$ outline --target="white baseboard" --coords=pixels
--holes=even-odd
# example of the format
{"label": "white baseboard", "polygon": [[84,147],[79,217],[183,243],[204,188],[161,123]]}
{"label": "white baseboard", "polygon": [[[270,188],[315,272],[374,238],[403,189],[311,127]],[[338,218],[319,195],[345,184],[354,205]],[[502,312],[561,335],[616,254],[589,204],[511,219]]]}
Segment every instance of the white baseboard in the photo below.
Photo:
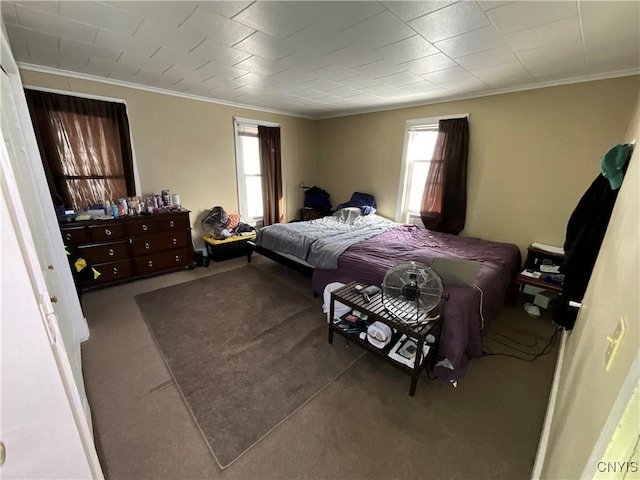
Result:
{"label": "white baseboard", "polygon": [[568,335],[567,331],[563,329],[553,380],[546,413],[533,469],[532,471],[531,480],[539,480],[543,466],[545,461],[551,426],[553,419],[563,364],[566,345],[566,339]]}

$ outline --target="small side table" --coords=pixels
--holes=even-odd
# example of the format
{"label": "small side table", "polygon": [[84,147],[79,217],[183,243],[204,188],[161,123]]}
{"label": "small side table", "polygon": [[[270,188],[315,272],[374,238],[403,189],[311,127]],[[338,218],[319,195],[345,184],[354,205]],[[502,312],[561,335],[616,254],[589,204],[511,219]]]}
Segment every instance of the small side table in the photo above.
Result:
{"label": "small side table", "polygon": [[331,215],[334,213],[330,210],[321,210],[310,208],[300,208],[300,217],[301,221],[307,221],[316,219]]}
{"label": "small side table", "polygon": [[554,253],[539,249],[529,245],[526,259],[524,265],[524,270],[517,274],[515,282],[521,286],[528,285],[547,290],[558,292],[562,292],[562,286],[561,284],[546,280],[544,274],[538,278],[534,278],[523,274],[523,271],[526,270],[540,272],[540,266],[544,264],[558,266],[564,261],[564,254]]}

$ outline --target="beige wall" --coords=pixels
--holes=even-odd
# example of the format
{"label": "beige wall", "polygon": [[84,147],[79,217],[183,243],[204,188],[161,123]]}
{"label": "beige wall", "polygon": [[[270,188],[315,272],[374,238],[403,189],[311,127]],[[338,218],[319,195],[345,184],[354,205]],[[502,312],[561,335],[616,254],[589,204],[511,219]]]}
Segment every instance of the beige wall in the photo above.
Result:
{"label": "beige wall", "polygon": [[324,120],[320,122],[318,177],[321,186],[331,193],[334,204],[347,200],[353,191],[371,192],[376,196],[380,214],[395,218],[404,135],[405,120],[463,113],[470,113],[470,146],[468,170],[468,199],[467,220],[464,235],[516,243],[523,249],[533,241],[562,245],[568,218],[580,197],[599,172],[599,158],[609,146],[619,142],[626,128],[638,89],[638,76],[492,96],[461,101]]}
{"label": "beige wall", "polygon": [[215,205],[222,205],[229,214],[238,210],[234,136],[232,121],[234,116],[278,122],[281,126],[283,186],[287,220],[294,218],[303,201],[302,191],[296,186],[302,181],[312,185],[316,179],[316,121],[238,108],[86,80],[22,70],[21,74],[24,86],[36,86],[126,100],[134,150],[143,194],[169,189],[173,193],[179,193],[184,207],[190,210],[196,248],[201,248],[199,224],[203,213]]}
{"label": "beige wall", "polygon": [[[550,432],[547,457],[542,470],[541,478],[576,478],[580,477],[628,372],[639,350],[640,336],[640,307],[638,297],[640,289],[640,148],[636,147],[621,189],[574,329],[567,340],[556,405]],[[625,319],[627,331],[610,372],[604,370],[604,358],[608,343],[605,337],[612,336],[621,317]],[[624,142],[640,140],[640,100],[639,96]],[[628,458],[616,458],[615,461],[624,462]]]}

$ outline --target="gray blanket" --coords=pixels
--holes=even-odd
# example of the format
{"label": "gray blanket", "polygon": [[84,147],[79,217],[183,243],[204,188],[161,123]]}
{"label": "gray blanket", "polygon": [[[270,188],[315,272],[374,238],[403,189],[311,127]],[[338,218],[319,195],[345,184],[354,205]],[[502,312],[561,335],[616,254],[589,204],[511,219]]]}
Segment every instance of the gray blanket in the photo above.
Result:
{"label": "gray blanket", "polygon": [[270,250],[292,255],[316,267],[326,269],[336,269],[338,265],[338,257],[350,246],[384,232],[399,224],[375,215],[359,216],[349,221],[345,221],[336,216],[325,217],[312,221],[270,225],[259,230],[256,243],[262,247]]}

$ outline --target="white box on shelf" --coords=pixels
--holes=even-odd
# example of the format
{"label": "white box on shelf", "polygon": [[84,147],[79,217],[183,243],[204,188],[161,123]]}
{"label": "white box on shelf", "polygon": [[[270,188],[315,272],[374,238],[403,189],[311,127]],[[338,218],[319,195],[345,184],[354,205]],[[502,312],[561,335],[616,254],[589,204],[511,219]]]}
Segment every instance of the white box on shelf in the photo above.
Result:
{"label": "white box on shelf", "polygon": [[550,291],[543,291],[537,294],[536,294],[534,298],[533,303],[538,306],[546,309],[552,307],[555,303],[556,298],[558,297],[558,293]]}

